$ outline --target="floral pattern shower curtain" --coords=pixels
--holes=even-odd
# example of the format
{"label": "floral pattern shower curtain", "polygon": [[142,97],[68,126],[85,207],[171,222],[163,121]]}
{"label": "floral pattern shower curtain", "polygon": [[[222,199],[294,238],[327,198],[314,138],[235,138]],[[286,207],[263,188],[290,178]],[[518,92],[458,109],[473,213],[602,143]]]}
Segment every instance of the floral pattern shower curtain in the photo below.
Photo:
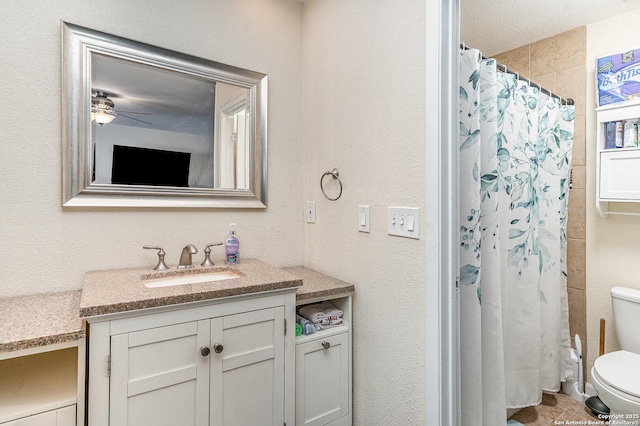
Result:
{"label": "floral pattern shower curtain", "polygon": [[541,403],[542,391],[558,391],[562,381],[571,375],[566,278],[566,227],[573,134],[574,106],[566,106],[511,74],[497,71],[495,59],[482,59],[478,49],[460,51],[460,317],[462,426],[480,424],[493,426],[506,424],[506,409],[535,405]]}

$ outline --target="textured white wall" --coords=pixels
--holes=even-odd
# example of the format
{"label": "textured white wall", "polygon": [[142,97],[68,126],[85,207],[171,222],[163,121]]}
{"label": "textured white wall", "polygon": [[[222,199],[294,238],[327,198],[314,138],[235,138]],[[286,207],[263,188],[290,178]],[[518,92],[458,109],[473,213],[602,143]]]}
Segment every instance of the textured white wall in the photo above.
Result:
{"label": "textured white wall", "polygon": [[[88,2],[81,0],[8,0],[1,3],[0,22],[0,140],[3,151],[0,160],[0,297],[80,288],[83,275],[88,270],[153,265],[156,259],[154,251],[142,250],[144,244],[164,245],[169,265],[176,265],[183,246],[191,242],[200,248],[199,261],[206,243],[224,240],[230,222],[237,222],[242,257],[257,257],[277,266],[298,265],[303,263],[302,192],[303,188],[302,105],[302,5],[294,0],[195,0],[179,2],[173,0]],[[269,74],[268,185],[268,209],[259,211],[103,209],[66,210],[61,207],[61,175],[60,24],[61,20],[154,45]],[[222,258],[222,250],[214,249],[214,258]]]}
{"label": "textured white wall", "polygon": [[[355,284],[353,345],[354,349],[354,425],[417,425],[426,423],[425,402],[425,235],[416,240],[388,236],[386,228],[386,207],[392,205],[421,207],[422,230],[425,217],[425,32],[426,6],[424,1],[412,0],[401,3],[365,0],[306,0],[303,10],[305,179],[304,198],[316,202],[316,224],[304,224],[305,244],[305,265]],[[319,185],[321,174],[337,167],[344,185],[343,196],[333,203],[322,196]],[[358,204],[369,205],[371,210],[371,233],[358,233]],[[335,195],[332,178],[324,179],[331,195]]]}
{"label": "textured white wall", "polygon": [[595,109],[595,61],[598,56],[640,48],[640,34],[637,30],[637,24],[640,20],[640,8],[628,13],[595,23],[587,26],[587,130],[586,135],[588,180],[587,185],[587,256],[586,260],[587,280],[587,329],[589,372],[599,353],[599,318],[606,318],[606,332],[605,351],[610,352],[619,348],[616,337],[611,308],[610,289],[615,286],[640,288],[640,221],[640,217],[626,216],[610,216],[606,219],[600,217],[595,208],[596,162],[596,135],[597,129]]}
{"label": "textured white wall", "polygon": [[[303,7],[296,0],[192,0],[187,4],[170,0],[131,2],[115,0],[109,2],[12,0],[3,2],[0,17],[0,136],[4,150],[0,164],[0,297],[80,288],[83,273],[90,270],[155,264],[155,253],[140,249],[143,244],[162,244],[167,251],[167,262],[176,265],[181,246],[191,242],[199,246],[225,238],[228,222],[237,222],[243,257],[258,257],[277,266],[302,264],[356,284],[354,344],[354,425],[425,424],[425,234],[418,241],[386,235],[386,205],[421,206],[422,230],[425,226],[424,164],[425,102],[425,3],[415,0],[398,4],[366,0],[308,0]],[[269,209],[262,211],[96,209],[64,210],[60,205],[60,20],[194,55],[269,74]],[[338,166],[345,189],[341,200],[332,203],[322,196],[318,183],[323,171]],[[371,205],[371,234],[357,232],[357,204]],[[317,201],[317,224],[303,222],[303,201]]]}

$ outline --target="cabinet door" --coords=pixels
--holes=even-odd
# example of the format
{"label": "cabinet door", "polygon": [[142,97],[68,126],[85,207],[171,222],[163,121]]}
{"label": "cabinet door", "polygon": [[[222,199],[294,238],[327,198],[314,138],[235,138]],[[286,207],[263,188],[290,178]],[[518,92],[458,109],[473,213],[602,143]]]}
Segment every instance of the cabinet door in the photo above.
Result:
{"label": "cabinet door", "polygon": [[[212,319],[211,326],[211,426],[283,426],[284,419],[284,307],[276,307]],[[217,354],[215,350],[216,344],[222,345],[222,350]]]}
{"label": "cabinet door", "polygon": [[325,425],[349,414],[349,365],[348,332],[303,343],[296,345],[296,426],[316,426]]}
{"label": "cabinet door", "polygon": [[111,343],[110,414],[110,425],[115,426],[176,426],[208,426],[209,406],[209,358],[201,354],[200,346],[208,346],[210,331],[210,320],[203,320],[112,336]]}
{"label": "cabinet door", "polygon": [[600,170],[599,195],[601,199],[620,200],[640,200],[640,150],[625,150],[621,151],[611,150],[600,152]]}

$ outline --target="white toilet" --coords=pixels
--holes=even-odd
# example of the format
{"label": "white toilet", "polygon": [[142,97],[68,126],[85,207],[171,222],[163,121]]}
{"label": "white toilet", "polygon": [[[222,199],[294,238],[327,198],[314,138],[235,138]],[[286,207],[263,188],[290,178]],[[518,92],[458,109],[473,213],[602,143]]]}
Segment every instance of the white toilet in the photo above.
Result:
{"label": "white toilet", "polygon": [[[640,290],[614,286],[611,290],[612,304],[616,332],[621,350],[604,354],[596,359],[591,372],[592,383],[598,396],[610,409],[612,424],[638,424],[640,412]],[[623,423],[629,420],[633,423]]]}

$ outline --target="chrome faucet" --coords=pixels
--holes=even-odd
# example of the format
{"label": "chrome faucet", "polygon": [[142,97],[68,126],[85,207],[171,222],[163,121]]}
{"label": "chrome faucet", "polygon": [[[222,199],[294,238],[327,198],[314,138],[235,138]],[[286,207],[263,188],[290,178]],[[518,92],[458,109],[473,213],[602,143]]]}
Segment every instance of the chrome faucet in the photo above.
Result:
{"label": "chrome faucet", "polygon": [[192,264],[192,254],[196,254],[198,252],[195,246],[190,244],[183,248],[180,258],[179,265],[176,267],[179,269],[184,269],[191,268],[195,265]]}

